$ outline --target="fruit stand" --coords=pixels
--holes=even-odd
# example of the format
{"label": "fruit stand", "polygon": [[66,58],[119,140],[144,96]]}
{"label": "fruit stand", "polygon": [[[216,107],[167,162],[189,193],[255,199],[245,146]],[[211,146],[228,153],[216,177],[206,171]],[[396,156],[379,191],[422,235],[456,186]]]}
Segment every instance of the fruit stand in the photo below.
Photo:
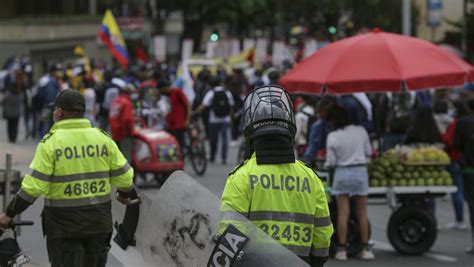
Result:
{"label": "fruit stand", "polygon": [[[371,160],[367,165],[369,176],[369,199],[385,199],[392,210],[387,229],[387,234],[390,242],[397,251],[403,254],[412,255],[421,254],[429,250],[436,241],[437,233],[437,224],[436,219],[426,206],[430,199],[443,196],[449,193],[456,192],[457,188],[453,184],[451,176],[444,168],[451,163],[448,156],[443,150],[429,146],[416,147],[400,146],[386,152]],[[348,252],[354,254],[358,252],[358,229],[355,217],[351,216],[349,223]],[[330,174],[317,170],[318,174],[323,180],[329,178]],[[337,214],[332,214],[333,223],[337,218]],[[336,211],[333,204],[332,213]]]}
{"label": "fruit stand", "polygon": [[389,205],[393,211],[390,217],[387,229],[388,238],[393,247],[400,253],[413,255],[423,253],[429,250],[436,240],[437,232],[437,224],[435,216],[429,210],[426,205],[430,199],[443,196],[449,193],[456,192],[457,188],[453,184],[451,175],[446,170],[446,165],[450,164],[449,156],[442,150],[433,146],[419,146],[415,147],[399,146],[386,152],[369,162],[367,166],[369,174],[369,198],[386,198]]}

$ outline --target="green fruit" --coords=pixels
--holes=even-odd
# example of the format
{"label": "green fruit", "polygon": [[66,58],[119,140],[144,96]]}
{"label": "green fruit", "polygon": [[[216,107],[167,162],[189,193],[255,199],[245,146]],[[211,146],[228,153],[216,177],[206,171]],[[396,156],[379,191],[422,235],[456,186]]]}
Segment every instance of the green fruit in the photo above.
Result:
{"label": "green fruit", "polygon": [[417,184],[415,179],[411,179],[409,180],[408,181],[408,186],[416,186],[416,184]]}
{"label": "green fruit", "polygon": [[440,186],[444,185],[444,178],[440,177],[439,177],[435,179],[435,185]]}
{"label": "green fruit", "polygon": [[428,178],[425,180],[425,184],[428,186],[432,186],[435,185],[435,178]]}
{"label": "green fruit", "polygon": [[417,186],[425,186],[425,179],[421,178],[418,178],[416,181]]}
{"label": "green fruit", "polygon": [[411,172],[415,171],[415,168],[412,166],[406,166],[405,169],[407,172]]}
{"label": "green fruit", "polygon": [[392,178],[397,179],[401,179],[402,178],[402,174],[399,172],[393,172],[392,174]]}
{"label": "green fruit", "polygon": [[390,162],[389,161],[385,159],[381,159],[380,161],[380,165],[381,165],[386,168],[390,166]]}
{"label": "green fruit", "polygon": [[380,186],[383,187],[387,187],[388,181],[387,179],[381,179],[383,180],[379,180]]}
{"label": "green fruit", "polygon": [[409,179],[413,178],[412,177],[412,173],[410,172],[405,172],[404,174],[403,172],[403,177]]}
{"label": "green fruit", "polygon": [[431,176],[431,172],[429,171],[425,171],[427,170],[423,171],[421,174],[421,177],[426,178],[432,177]]}
{"label": "green fruit", "polygon": [[395,171],[399,172],[403,172],[404,171],[404,167],[402,165],[398,164],[394,166]]}
{"label": "green fruit", "polygon": [[376,178],[380,177],[381,175],[382,177],[382,173],[377,171],[373,171],[375,172],[372,172],[372,175]]}
{"label": "green fruit", "polygon": [[380,183],[378,179],[373,179],[371,180],[370,181],[370,187],[376,187],[380,186]]}
{"label": "green fruit", "polygon": [[403,179],[399,179],[398,184],[400,186],[407,186],[408,184],[408,183],[407,179],[401,178]]}
{"label": "green fruit", "polygon": [[447,171],[445,170],[441,172],[440,177],[447,178],[451,178],[451,174]]}
{"label": "green fruit", "polygon": [[398,180],[394,179],[390,179],[388,182],[389,186],[390,186],[394,187],[398,185]]}
{"label": "green fruit", "polygon": [[436,171],[432,171],[431,173],[431,177],[434,178],[440,177],[440,172]]}
{"label": "green fruit", "polygon": [[374,166],[373,169],[373,171],[377,171],[381,173],[384,173],[385,172],[385,168],[384,168],[381,166]]}
{"label": "green fruit", "polygon": [[412,171],[412,178],[414,178],[415,179],[420,177],[420,173],[418,171],[414,171],[413,173]]}
{"label": "green fruit", "polygon": [[444,185],[449,186],[453,185],[453,179],[452,181],[451,177],[447,178],[444,178]]}

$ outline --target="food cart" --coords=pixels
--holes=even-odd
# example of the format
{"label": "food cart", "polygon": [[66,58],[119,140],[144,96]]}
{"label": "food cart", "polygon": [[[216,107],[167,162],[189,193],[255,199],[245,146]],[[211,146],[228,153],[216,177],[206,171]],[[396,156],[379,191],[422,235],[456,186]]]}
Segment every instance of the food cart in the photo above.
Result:
{"label": "food cart", "polygon": [[[429,250],[435,242],[437,237],[437,222],[435,216],[427,207],[428,201],[433,198],[442,197],[447,194],[456,192],[457,188],[452,185],[452,178],[444,169],[449,162],[443,151],[432,147],[397,147],[372,160],[368,165],[370,184],[368,195],[369,199],[383,199],[393,211],[388,221],[387,235],[391,244],[398,252],[408,255],[416,255],[421,254]],[[351,212],[348,229],[348,255],[356,255],[360,250],[358,224]],[[326,182],[328,195],[331,190],[331,172],[319,165],[316,171],[319,177]],[[332,224],[336,225],[337,219],[337,211],[335,201],[330,202]],[[334,235],[332,244],[337,244],[336,234]],[[378,174],[383,167],[378,168],[376,164],[384,167],[382,173]],[[416,158],[413,162],[413,152]],[[422,154],[423,150],[429,151]],[[422,156],[416,156],[420,152]],[[431,155],[436,153],[438,157]]]}

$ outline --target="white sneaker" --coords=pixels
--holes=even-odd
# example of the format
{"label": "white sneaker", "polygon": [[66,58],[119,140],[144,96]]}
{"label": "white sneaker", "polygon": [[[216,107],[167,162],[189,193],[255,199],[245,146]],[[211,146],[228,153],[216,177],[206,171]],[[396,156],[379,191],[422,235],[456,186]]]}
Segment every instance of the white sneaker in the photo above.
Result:
{"label": "white sneaker", "polygon": [[365,260],[373,260],[375,257],[372,251],[368,250],[369,249],[364,249],[364,251],[363,249],[359,255],[359,258]]}
{"label": "white sneaker", "polygon": [[446,229],[453,230],[455,230],[464,231],[468,229],[467,225],[463,223],[459,222],[451,222],[446,225]]}
{"label": "white sneaker", "polygon": [[348,259],[347,256],[347,252],[344,250],[340,250],[342,251],[338,251],[335,255],[335,260],[344,261],[346,261]]}

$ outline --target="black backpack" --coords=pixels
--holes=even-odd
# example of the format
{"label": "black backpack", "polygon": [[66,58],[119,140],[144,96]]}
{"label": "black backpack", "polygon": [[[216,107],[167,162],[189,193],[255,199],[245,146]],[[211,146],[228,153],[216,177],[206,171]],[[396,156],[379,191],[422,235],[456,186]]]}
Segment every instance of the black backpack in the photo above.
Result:
{"label": "black backpack", "polygon": [[222,117],[226,116],[230,114],[230,106],[228,98],[225,90],[219,91],[212,90],[214,91],[214,95],[211,107],[217,117]]}

